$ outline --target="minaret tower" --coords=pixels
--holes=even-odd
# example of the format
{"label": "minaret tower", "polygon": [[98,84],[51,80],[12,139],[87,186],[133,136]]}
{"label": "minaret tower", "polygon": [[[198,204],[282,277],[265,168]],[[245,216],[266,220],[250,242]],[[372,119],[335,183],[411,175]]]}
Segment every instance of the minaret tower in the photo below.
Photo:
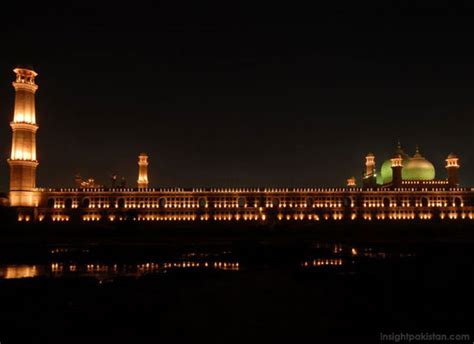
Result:
{"label": "minaret tower", "polygon": [[38,194],[36,191],[36,169],[38,165],[36,154],[36,132],[38,128],[36,124],[35,103],[35,94],[38,88],[35,82],[36,72],[31,69],[25,68],[15,68],[16,79],[12,84],[16,91],[13,121],[10,124],[12,131],[12,146],[10,159],[8,161],[10,168],[10,202],[11,206],[38,206]]}
{"label": "minaret tower", "polygon": [[366,164],[365,162],[366,169],[363,178],[363,186],[366,187],[376,187],[376,169],[375,158],[374,154],[370,153],[368,153],[366,157]]}
{"label": "minaret tower", "polygon": [[392,185],[394,188],[398,188],[402,186],[402,170],[403,166],[402,161],[403,163],[402,157],[400,154],[396,154],[389,160],[391,161],[392,175]]}
{"label": "minaret tower", "polygon": [[353,176],[347,179],[347,186],[348,188],[355,187],[356,187],[356,178]]}
{"label": "minaret tower", "polygon": [[459,160],[459,159],[454,153],[450,153],[447,158],[446,161],[446,167],[448,174],[448,186],[451,187],[458,187],[459,185],[459,178],[458,171],[460,167]]}
{"label": "minaret tower", "polygon": [[138,174],[138,181],[137,181],[139,190],[140,189],[144,189],[148,188],[148,157],[146,153],[141,153],[138,158],[139,173]]}

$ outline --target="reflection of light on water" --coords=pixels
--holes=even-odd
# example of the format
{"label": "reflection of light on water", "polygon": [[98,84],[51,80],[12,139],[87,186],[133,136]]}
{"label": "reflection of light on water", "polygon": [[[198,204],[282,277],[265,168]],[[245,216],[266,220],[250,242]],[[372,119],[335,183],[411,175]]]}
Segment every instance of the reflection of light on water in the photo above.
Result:
{"label": "reflection of light on water", "polygon": [[364,258],[365,257],[372,258],[378,258],[385,259],[387,255],[383,252],[374,253],[368,252],[370,253],[363,253]]}
{"label": "reflection of light on water", "polygon": [[55,248],[51,250],[50,251],[51,254],[62,253],[67,253],[69,250],[66,248]]}
{"label": "reflection of light on water", "polygon": [[183,269],[206,268],[212,268],[220,270],[229,270],[238,271],[240,267],[238,262],[222,262],[218,261],[213,263],[207,262],[181,261],[183,262],[164,262],[161,266],[157,263],[151,263],[139,264],[137,267],[139,270],[145,272],[154,271],[161,268],[167,269],[178,268]]}
{"label": "reflection of light on water", "polygon": [[35,277],[39,275],[39,271],[35,265],[12,265],[14,266],[9,266],[2,268],[0,268],[0,277],[4,278],[5,279],[11,279],[28,278]]}
{"label": "reflection of light on water", "polygon": [[343,260],[340,258],[328,258],[326,259],[315,259],[311,261],[304,261],[301,265],[301,266],[306,267],[311,267],[330,266],[339,266],[343,265]]}
{"label": "reflection of light on water", "polygon": [[225,270],[239,270],[239,263],[234,263],[218,262],[214,262],[214,268]]}
{"label": "reflection of light on water", "polygon": [[387,253],[383,252],[373,252],[373,249],[369,248],[364,250],[361,255],[368,258],[377,259],[386,259],[387,257]]}
{"label": "reflection of light on water", "polygon": [[114,270],[113,267],[107,265],[99,264],[87,264],[87,272],[90,273],[99,272],[103,273],[108,271],[110,269]]}
{"label": "reflection of light on water", "polygon": [[59,263],[52,263],[51,266],[51,271],[54,273],[59,273],[63,271],[63,266],[58,264]]}
{"label": "reflection of light on water", "polygon": [[177,261],[173,262],[146,262],[139,264],[124,265],[112,264],[97,264],[92,263],[86,264],[66,264],[58,262],[51,263],[49,272],[55,277],[60,277],[67,274],[73,273],[77,275],[90,275],[98,277],[123,275],[124,276],[134,276],[138,277],[144,274],[165,272],[174,269],[186,270],[199,269],[210,269],[219,270],[240,271],[240,266],[239,262],[218,261]]}
{"label": "reflection of light on water", "polygon": [[333,248],[333,253],[338,254],[336,253],[341,253],[343,250],[342,246],[337,244],[335,244]]}

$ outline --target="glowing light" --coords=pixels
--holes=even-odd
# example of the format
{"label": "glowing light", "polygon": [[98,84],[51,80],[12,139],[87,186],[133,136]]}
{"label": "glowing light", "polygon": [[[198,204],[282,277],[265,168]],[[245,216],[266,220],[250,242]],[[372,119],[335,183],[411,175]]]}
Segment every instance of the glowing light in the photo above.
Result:
{"label": "glowing light", "polygon": [[11,279],[30,278],[38,276],[39,272],[36,266],[32,265],[33,266],[27,265],[19,265],[15,266],[9,266],[4,270],[6,271],[0,271],[0,275],[1,273],[5,279]]}

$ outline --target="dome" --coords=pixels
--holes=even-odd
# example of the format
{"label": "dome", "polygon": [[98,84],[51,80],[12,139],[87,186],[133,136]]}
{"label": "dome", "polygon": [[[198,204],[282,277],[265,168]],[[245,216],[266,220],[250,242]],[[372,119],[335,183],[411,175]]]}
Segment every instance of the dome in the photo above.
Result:
{"label": "dome", "polygon": [[378,173],[376,176],[376,184],[381,185],[383,185],[384,184],[383,179],[383,177],[381,173]]}
{"label": "dome", "polygon": [[450,153],[447,158],[448,159],[458,158],[456,154],[452,153]]}
{"label": "dome", "polygon": [[427,160],[421,155],[417,149],[415,154],[407,163],[404,167],[402,171],[402,179],[407,180],[433,180],[435,177],[435,169],[432,163]]}
{"label": "dome", "polygon": [[[433,180],[435,177],[435,169],[432,163],[425,159],[420,153],[418,147],[414,156],[410,157],[404,152],[399,143],[396,150],[392,156],[395,157],[399,155],[402,157],[402,180]],[[390,183],[392,180],[392,164],[390,159],[386,159],[381,166],[381,172],[379,178],[377,178],[377,183],[382,184]]]}

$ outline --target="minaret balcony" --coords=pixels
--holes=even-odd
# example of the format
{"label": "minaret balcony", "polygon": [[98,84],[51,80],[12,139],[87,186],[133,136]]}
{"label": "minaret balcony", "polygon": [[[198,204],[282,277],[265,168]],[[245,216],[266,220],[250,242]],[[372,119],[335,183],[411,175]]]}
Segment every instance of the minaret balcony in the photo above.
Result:
{"label": "minaret balcony", "polygon": [[27,130],[31,131],[35,133],[37,131],[39,127],[34,123],[24,122],[18,122],[14,121],[9,123],[13,131],[18,130]]}

